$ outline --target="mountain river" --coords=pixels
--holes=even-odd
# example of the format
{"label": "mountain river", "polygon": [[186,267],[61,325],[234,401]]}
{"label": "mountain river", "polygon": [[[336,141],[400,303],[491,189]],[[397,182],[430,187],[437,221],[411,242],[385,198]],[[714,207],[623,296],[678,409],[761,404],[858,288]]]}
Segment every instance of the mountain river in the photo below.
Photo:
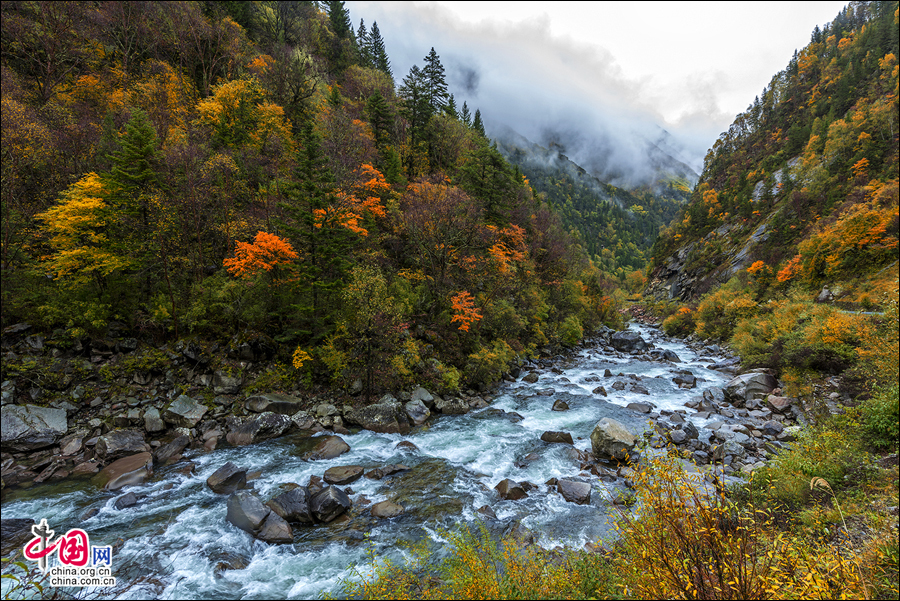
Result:
{"label": "mountain river", "polygon": [[[705,349],[704,354],[645,325],[629,326],[658,349],[674,351],[682,362],[644,361],[622,353],[604,353],[602,347],[584,348],[572,360],[538,371],[539,380],[532,385],[521,380],[501,385],[489,407],[465,415],[435,416],[405,436],[362,430],[343,437],[352,450],[332,460],[307,462],[297,456],[310,446],[308,439],[287,436],[251,446],[219,449],[211,453],[187,450],[184,455],[197,467],[189,474],[184,461],[159,469],[149,483],[112,492],[101,491],[84,480],[69,480],[8,492],[2,506],[3,518],[45,518],[59,534],[78,526],[89,533],[93,545],[114,545],[112,571],[120,591],[98,591],[104,598],[193,598],[298,599],[319,597],[324,593],[339,594],[338,582],[353,575],[350,565],[364,572],[372,567],[366,551],[373,548],[378,558],[400,558],[404,541],[416,542],[426,536],[440,545],[442,530],[482,518],[476,509],[489,504],[500,522],[518,520],[535,534],[535,542],[546,548],[562,545],[577,548],[611,535],[611,495],[623,486],[621,477],[610,484],[581,472],[569,445],[542,442],[544,430],[571,432],[576,448],[590,453],[590,433],[599,419],[610,416],[638,433],[648,428],[648,416],[625,408],[629,402],[652,402],[657,410],[681,410],[707,387],[723,385],[730,377],[706,367],[724,358]],[[262,474],[249,483],[264,501],[282,492],[286,483],[304,484],[334,465],[360,465],[367,469],[390,463],[406,464],[411,470],[379,480],[360,479],[350,485],[354,506],[349,516],[326,525],[294,526],[294,544],[273,546],[256,540],[225,521],[227,496],[215,494],[206,485],[207,478],[227,461]],[[554,477],[591,481],[591,502],[585,505],[570,504],[543,483]],[[538,487],[519,501],[500,500],[493,486],[505,478],[534,483]],[[389,499],[405,507],[406,513],[394,519],[371,518],[362,496],[374,503]],[[635,382],[618,374],[635,374],[650,395],[611,388],[614,381]],[[697,377],[697,388],[680,390],[671,378],[685,368]],[[136,506],[117,510],[114,501],[130,490],[140,497]],[[568,403],[568,411],[550,411],[555,399]],[[418,451],[396,446],[403,439],[414,443]],[[610,396],[591,394],[601,384]],[[699,429],[708,421],[690,418]],[[238,569],[220,569],[223,561]]]}

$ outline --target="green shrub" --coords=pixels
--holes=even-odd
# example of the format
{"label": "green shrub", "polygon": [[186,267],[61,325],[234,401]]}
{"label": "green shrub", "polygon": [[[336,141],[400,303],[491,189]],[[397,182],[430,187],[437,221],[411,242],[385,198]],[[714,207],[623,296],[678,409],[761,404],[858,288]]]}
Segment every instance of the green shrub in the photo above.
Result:
{"label": "green shrub", "polygon": [[560,340],[564,345],[573,346],[579,342],[583,336],[583,328],[581,322],[578,317],[574,315],[571,315],[566,318],[560,326],[558,331]]}
{"label": "green shrub", "polygon": [[865,401],[861,407],[861,417],[867,442],[876,449],[885,449],[896,448],[900,437],[900,394],[897,382],[892,385],[879,389],[874,396]]}

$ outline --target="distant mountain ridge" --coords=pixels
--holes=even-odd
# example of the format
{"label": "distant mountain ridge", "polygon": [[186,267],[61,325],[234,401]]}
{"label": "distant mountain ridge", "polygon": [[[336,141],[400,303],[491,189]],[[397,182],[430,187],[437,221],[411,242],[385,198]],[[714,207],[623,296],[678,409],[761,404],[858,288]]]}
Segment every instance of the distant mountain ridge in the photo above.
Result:
{"label": "distant mountain ridge", "polygon": [[673,158],[654,144],[649,145],[648,168],[654,169],[656,175],[644,185],[628,189],[603,181],[569,158],[561,144],[552,143],[547,149],[508,128],[494,140],[500,153],[526,176],[534,190],[553,206],[569,229],[576,231],[582,244],[598,265],[607,272],[621,279],[629,272],[643,268],[660,227],[669,224],[682,204],[687,200],[698,176],[688,166]]}

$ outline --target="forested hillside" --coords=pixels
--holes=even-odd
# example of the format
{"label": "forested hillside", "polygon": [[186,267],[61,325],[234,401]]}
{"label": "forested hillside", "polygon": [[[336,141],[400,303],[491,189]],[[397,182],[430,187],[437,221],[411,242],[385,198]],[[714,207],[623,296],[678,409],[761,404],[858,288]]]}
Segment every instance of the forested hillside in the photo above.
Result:
{"label": "forested hillside", "polygon": [[343,2],[7,2],[2,6],[2,324],[27,322],[44,331],[62,349],[110,329],[158,342],[191,336],[233,345],[250,340],[292,363],[294,381],[370,389],[420,382],[446,391],[496,380],[510,362],[550,343],[577,343],[585,329],[617,320],[610,285],[532,189],[485,139],[480,111],[456,103],[436,49],[422,48],[423,61],[396,83],[377,23],[353,25]]}
{"label": "forested hillside", "polygon": [[660,236],[654,248],[648,294],[688,302],[682,306],[670,304],[663,327],[667,332],[728,341],[750,367],[773,369],[783,380],[789,394],[812,397],[824,378],[836,378],[849,400],[872,396],[862,414],[867,440],[890,446],[896,438],[897,409],[898,195],[898,38],[900,15],[897,2],[852,2],[829,24],[814,31],[809,45],[801,49],[710,149],[699,184],[677,222]]}
{"label": "forested hillside", "polygon": [[896,2],[852,2],[828,25],[813,32],[809,45],[799,51],[720,137],[707,154],[701,179],[680,219],[660,237],[652,255],[658,289],[667,285],[671,296],[695,297],[759,260],[755,272],[768,274],[779,284],[801,282],[810,286],[879,270],[897,259],[898,101],[898,19]]}
{"label": "forested hillside", "polygon": [[508,136],[498,142],[498,151],[527,177],[532,189],[552,206],[598,267],[622,284],[629,287],[643,282],[643,271],[660,228],[670,224],[681,206],[689,197],[693,182],[672,176],[652,186],[646,185],[628,190],[601,181],[570,160],[556,148],[546,149],[519,137]]}

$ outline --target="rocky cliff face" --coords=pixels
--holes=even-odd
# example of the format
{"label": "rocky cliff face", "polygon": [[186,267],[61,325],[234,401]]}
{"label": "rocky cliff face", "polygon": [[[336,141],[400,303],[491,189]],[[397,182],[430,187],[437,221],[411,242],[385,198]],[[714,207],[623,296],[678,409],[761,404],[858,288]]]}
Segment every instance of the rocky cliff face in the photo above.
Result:
{"label": "rocky cliff face", "polygon": [[700,240],[688,243],[675,251],[662,264],[652,271],[644,295],[659,300],[677,299],[686,301],[697,298],[717,285],[725,283],[734,275],[751,264],[754,248],[768,239],[768,222],[764,222],[751,231],[741,225],[724,224]]}

